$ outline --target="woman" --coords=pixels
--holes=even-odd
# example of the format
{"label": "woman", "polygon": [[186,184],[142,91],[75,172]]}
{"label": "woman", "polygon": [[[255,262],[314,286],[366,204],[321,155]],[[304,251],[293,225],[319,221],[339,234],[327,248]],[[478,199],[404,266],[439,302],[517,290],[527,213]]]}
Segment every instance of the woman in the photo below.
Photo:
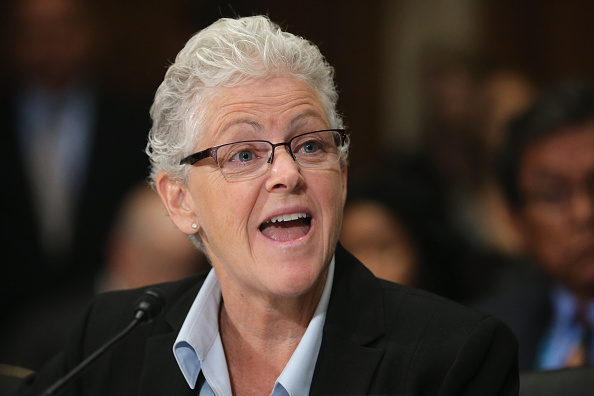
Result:
{"label": "woman", "polygon": [[[206,394],[229,395],[384,394],[445,395],[475,394],[506,395],[517,393],[516,346],[513,336],[498,320],[421,292],[377,279],[354,258],[337,245],[346,193],[348,139],[336,110],[337,95],[333,80],[333,71],[315,46],[301,38],[282,31],[265,17],[220,20],[191,38],[169,70],[156,95],[151,113],[154,123],[149,138],[148,152],[152,163],[151,178],[173,221],[208,257],[214,269],[205,275],[159,286],[167,301],[163,314],[122,341],[70,388],[77,394],[142,395]],[[39,373],[37,383],[44,384],[83,358],[121,328],[141,290],[103,295],[95,301],[60,363]]]}
{"label": "woman", "polygon": [[[192,39],[180,53],[157,93],[152,111],[154,121],[149,150],[152,162],[154,183],[177,227],[188,235],[203,249],[215,269],[222,293],[219,309],[219,328],[233,390],[249,389],[268,394],[306,331],[326,285],[327,275],[337,241],[346,191],[346,135],[339,128],[343,125],[335,110],[336,94],[330,69],[315,46],[299,38],[284,36],[265,17],[245,20],[221,21]],[[218,52],[200,53],[214,37],[219,41]],[[201,112],[190,123],[183,117],[197,108]],[[246,36],[243,42],[233,43],[239,33]],[[261,140],[288,143],[275,146]],[[173,130],[190,133],[178,137]],[[223,66],[232,58],[237,65]],[[295,60],[290,63],[281,61],[290,57]],[[271,54],[262,53],[269,46]],[[194,152],[201,152],[200,157],[192,156]]]}

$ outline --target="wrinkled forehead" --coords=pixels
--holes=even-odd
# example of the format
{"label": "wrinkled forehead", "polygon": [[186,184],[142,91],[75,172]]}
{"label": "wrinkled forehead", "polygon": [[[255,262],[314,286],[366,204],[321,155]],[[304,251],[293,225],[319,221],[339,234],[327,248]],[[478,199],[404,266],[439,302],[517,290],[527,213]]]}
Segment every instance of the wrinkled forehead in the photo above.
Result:
{"label": "wrinkled forehead", "polygon": [[284,138],[294,134],[328,128],[328,117],[324,106],[317,92],[308,83],[289,77],[275,77],[266,79],[252,80],[237,86],[219,88],[212,90],[205,96],[201,105],[202,113],[202,134],[198,140],[208,144],[235,139],[267,139],[272,134],[277,133]]}

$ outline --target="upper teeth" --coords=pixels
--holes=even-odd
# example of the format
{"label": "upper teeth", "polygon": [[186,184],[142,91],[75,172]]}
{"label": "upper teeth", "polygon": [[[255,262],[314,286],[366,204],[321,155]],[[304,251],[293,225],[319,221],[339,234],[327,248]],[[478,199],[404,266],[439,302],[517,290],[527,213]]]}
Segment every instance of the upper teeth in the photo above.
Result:
{"label": "upper teeth", "polygon": [[285,221],[289,221],[296,220],[300,218],[304,218],[308,217],[308,215],[304,213],[295,213],[291,214],[287,214],[274,217],[267,221],[266,220],[266,224],[272,222],[273,223]]}

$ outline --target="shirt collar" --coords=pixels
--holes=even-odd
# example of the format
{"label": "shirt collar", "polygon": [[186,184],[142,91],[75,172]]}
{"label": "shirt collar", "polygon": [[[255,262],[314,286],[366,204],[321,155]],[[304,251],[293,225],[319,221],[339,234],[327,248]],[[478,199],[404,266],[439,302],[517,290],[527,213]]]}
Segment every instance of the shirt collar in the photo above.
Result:
{"label": "shirt collar", "polygon": [[[575,321],[576,312],[579,301],[576,296],[563,286],[557,284],[552,290],[553,322],[568,328],[573,325]],[[587,308],[587,316],[591,323],[594,323],[594,299],[591,299],[586,302]]]}
{"label": "shirt collar", "polygon": [[[221,299],[221,288],[215,270],[211,269],[186,317],[173,347],[173,353],[180,368],[190,388],[194,389],[205,359],[212,356],[213,360],[223,360],[214,363],[220,371],[224,371],[225,381],[229,382],[219,334],[218,316]],[[321,343],[323,329],[334,276],[335,259],[333,258],[329,266],[327,277],[323,292],[315,312],[299,344],[276,382],[274,392],[283,388],[289,395],[308,394]]]}
{"label": "shirt collar", "polygon": [[218,309],[221,299],[221,289],[214,269],[211,269],[190,309],[174,344],[173,351],[174,355],[183,374],[190,387],[194,388],[201,369],[201,363],[205,358],[214,342],[218,336]]}
{"label": "shirt collar", "polygon": [[283,386],[289,395],[305,395],[309,394],[312,378],[321,344],[323,328],[325,321],[334,275],[334,258],[329,267],[326,283],[321,297],[316,310],[300,342],[283,371],[277,380],[276,388],[279,384]]}

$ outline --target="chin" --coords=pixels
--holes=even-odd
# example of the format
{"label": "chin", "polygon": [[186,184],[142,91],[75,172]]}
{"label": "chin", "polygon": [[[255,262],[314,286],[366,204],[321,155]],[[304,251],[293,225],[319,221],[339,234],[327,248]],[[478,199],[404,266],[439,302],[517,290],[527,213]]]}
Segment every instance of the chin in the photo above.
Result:
{"label": "chin", "polygon": [[302,296],[310,292],[319,281],[325,281],[325,269],[317,269],[312,268],[300,270],[294,268],[289,271],[283,271],[283,273],[277,277],[275,277],[274,294],[283,297],[297,297]]}

